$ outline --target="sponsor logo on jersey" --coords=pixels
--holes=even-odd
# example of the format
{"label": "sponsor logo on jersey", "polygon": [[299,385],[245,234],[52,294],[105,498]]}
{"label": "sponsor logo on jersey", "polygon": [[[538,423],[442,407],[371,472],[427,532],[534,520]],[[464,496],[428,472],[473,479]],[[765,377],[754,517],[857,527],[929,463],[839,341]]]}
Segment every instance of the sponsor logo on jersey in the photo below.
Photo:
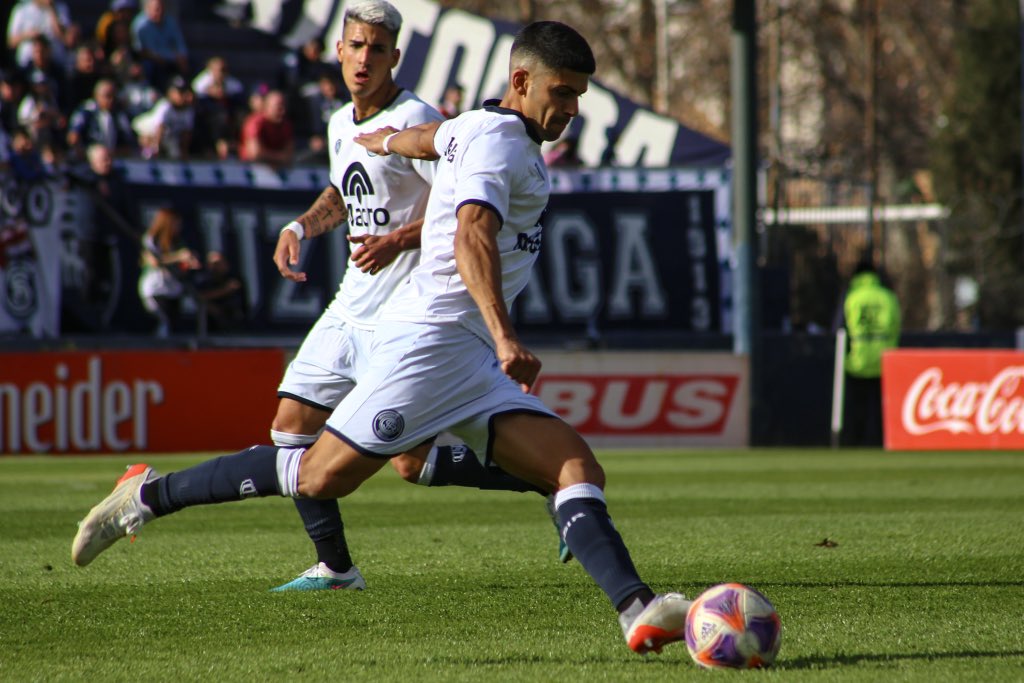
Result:
{"label": "sponsor logo on jersey", "polygon": [[364,200],[376,194],[368,172],[360,162],[353,162],[346,170],[343,177],[341,190],[346,198],[354,198],[354,202],[347,202],[348,220],[350,227],[365,228],[375,226],[381,227],[390,224],[390,214],[388,210],[382,207],[364,206]]}
{"label": "sponsor logo on jersey", "polygon": [[334,152],[337,156],[340,152],[342,141],[341,139],[337,139],[335,142],[334,147]]}
{"label": "sponsor logo on jersey", "polygon": [[524,251],[533,254],[538,252],[541,248],[542,234],[542,230],[538,225],[538,229],[531,235],[523,232],[517,234],[517,240],[514,249]]}
{"label": "sponsor logo on jersey", "polygon": [[457,151],[457,144],[453,137],[449,142],[445,151],[444,156],[448,162],[453,162],[455,155]]}
{"label": "sponsor logo on jersey", "polygon": [[388,409],[380,412],[373,418],[372,427],[374,434],[380,439],[387,442],[392,441],[399,437],[404,430],[404,418],[395,410]]}
{"label": "sponsor logo on jersey", "polygon": [[375,194],[373,186],[370,177],[365,168],[360,162],[353,162],[345,171],[342,182],[342,191],[347,196],[354,196],[357,203],[363,203],[363,196],[369,196]]}

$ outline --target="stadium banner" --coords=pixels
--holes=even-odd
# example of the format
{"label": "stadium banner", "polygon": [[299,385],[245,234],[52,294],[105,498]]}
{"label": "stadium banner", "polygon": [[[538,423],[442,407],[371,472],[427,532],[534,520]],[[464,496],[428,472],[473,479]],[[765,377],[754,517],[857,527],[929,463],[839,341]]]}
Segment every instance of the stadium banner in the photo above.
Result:
{"label": "stadium banner", "polygon": [[1024,450],[1024,352],[1004,350],[957,349],[941,350],[897,349],[884,353],[882,371],[885,448],[893,450]]}
{"label": "stadium banner", "polygon": [[[552,193],[544,221],[544,239],[532,280],[515,305],[516,326],[523,332],[593,339],[607,333],[728,332],[731,307],[728,254],[731,237],[729,171],[673,169],[650,171],[612,169],[593,171],[551,171]],[[145,225],[160,206],[172,205],[184,215],[183,239],[194,251],[218,251],[227,256],[243,285],[248,330],[304,335],[334,296],[350,251],[343,229],[303,243],[301,268],[310,278],[302,285],[282,279],[271,259],[281,227],[303,212],[329,182],[326,167],[275,171],[260,165],[129,161],[121,165],[136,224]],[[135,289],[137,246],[122,238],[124,283],[112,320],[121,327],[151,322],[141,309]]]}
{"label": "stadium banner", "polygon": [[[463,87],[465,107],[473,108],[487,99],[502,97],[507,82],[509,51],[519,24],[490,19],[460,10],[447,8],[432,0],[391,0],[403,16],[403,27],[397,39],[401,57],[395,72],[396,83],[411,90],[428,103],[437,105],[449,84],[457,84]],[[633,101],[601,83],[595,79],[580,104],[580,113],[566,133],[579,139],[579,155],[587,166],[609,165],[654,167],[679,166],[722,166],[731,155],[730,147]],[[277,37],[281,44],[293,50],[312,38],[324,41],[325,59],[333,63],[336,58],[335,43],[341,37],[345,6],[349,3],[339,0],[219,0],[214,11],[247,22],[249,26]],[[247,5],[252,14],[239,16],[238,7]]]}
{"label": "stadium banner", "polygon": [[153,452],[236,451],[253,444],[266,442],[277,402],[275,389],[283,372],[284,354],[280,349],[185,351],[132,351],[4,353],[0,365],[0,454],[80,454],[148,451]]}
{"label": "stadium banner", "polygon": [[749,445],[749,374],[747,357],[728,353],[626,352],[558,352],[540,351],[543,369],[533,392],[578,431],[593,447],[687,447],[698,446],[743,447]]}
{"label": "stadium banner", "polygon": [[54,338],[60,334],[61,270],[67,270],[72,278],[77,271],[66,250],[69,235],[75,234],[78,215],[74,210],[75,198],[60,190],[58,182],[46,180],[29,183],[20,183],[0,173],[0,335],[24,335],[36,338]]}

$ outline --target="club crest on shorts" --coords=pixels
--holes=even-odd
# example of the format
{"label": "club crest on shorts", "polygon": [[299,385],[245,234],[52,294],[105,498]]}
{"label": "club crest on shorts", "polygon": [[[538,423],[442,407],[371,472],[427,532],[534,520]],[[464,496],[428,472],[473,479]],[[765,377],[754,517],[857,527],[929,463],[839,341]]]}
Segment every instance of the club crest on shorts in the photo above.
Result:
{"label": "club crest on shorts", "polygon": [[388,409],[380,412],[373,418],[372,427],[374,434],[383,441],[392,441],[399,437],[404,430],[404,418],[395,410]]}

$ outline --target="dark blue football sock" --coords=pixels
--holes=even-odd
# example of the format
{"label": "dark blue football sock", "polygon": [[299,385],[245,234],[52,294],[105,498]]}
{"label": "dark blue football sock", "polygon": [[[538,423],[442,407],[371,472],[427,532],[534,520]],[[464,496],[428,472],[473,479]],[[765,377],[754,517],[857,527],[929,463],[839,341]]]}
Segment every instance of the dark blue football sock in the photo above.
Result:
{"label": "dark blue football sock", "polygon": [[454,486],[473,487],[485,490],[504,490],[518,492],[536,492],[546,496],[545,491],[511,475],[496,466],[483,466],[474,452],[465,445],[437,446],[423,468],[429,469],[429,474],[426,478],[421,475],[421,483],[425,482],[427,486]]}
{"label": "dark blue football sock", "polygon": [[[295,498],[295,504],[308,535],[316,548],[318,562],[322,562],[335,572],[347,572],[353,565],[344,533],[343,524],[337,499],[319,499]],[[271,435],[274,443],[279,446],[293,448],[309,448],[318,439],[317,434],[300,434],[271,429]]]}
{"label": "dark blue football sock", "polygon": [[349,570],[353,564],[344,534],[343,524],[337,500],[301,498],[294,501],[309,536],[316,548],[318,561],[322,562],[335,572],[344,572]]}
{"label": "dark blue football sock", "polygon": [[170,473],[144,485],[140,493],[142,502],[151,508],[157,517],[172,513],[186,507],[240,500],[244,498],[282,495],[278,481],[277,462],[279,446],[253,446],[247,450],[231,455],[211,459],[187,469]]}
{"label": "dark blue football sock", "polygon": [[612,524],[601,489],[593,484],[578,484],[563,489],[556,494],[557,517],[562,536],[581,565],[607,595],[616,608],[628,603],[629,598],[649,595],[650,588],[640,579],[621,537]]}

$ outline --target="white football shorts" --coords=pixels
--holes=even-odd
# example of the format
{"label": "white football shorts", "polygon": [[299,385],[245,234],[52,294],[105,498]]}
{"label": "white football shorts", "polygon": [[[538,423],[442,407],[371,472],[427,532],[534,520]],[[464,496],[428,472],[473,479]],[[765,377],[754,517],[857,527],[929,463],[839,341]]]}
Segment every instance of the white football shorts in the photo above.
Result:
{"label": "white football shorts", "polygon": [[385,457],[405,452],[447,430],[461,439],[486,463],[490,461],[491,421],[494,416],[508,412],[529,412],[558,418],[537,396],[523,393],[518,384],[503,373],[492,348],[478,337],[456,323],[429,324],[396,322],[382,322],[377,326],[368,367],[356,386],[344,399],[328,420],[327,429],[365,455]]}
{"label": "white football shorts", "polygon": [[278,397],[290,398],[311,406],[333,411],[352,390],[360,374],[369,366],[369,352],[374,332],[350,325],[328,308],[309,331],[293,360],[289,363],[278,389]]}

